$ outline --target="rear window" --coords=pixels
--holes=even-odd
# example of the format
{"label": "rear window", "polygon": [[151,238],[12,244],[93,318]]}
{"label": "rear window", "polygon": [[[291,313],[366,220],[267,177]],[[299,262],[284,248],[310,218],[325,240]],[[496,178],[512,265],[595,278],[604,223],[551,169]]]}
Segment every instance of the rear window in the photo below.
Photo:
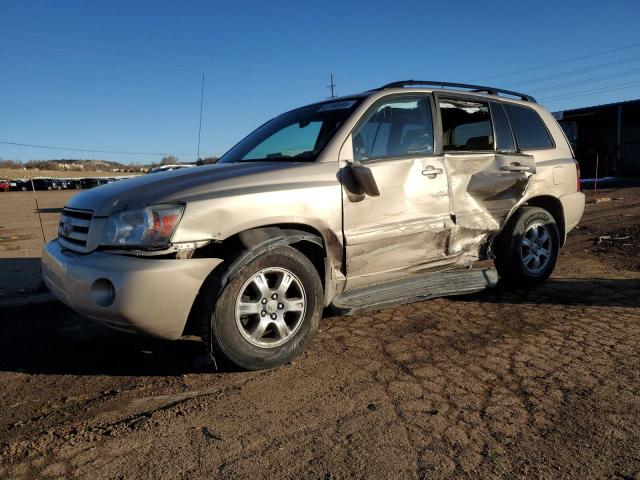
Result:
{"label": "rear window", "polygon": [[510,104],[505,104],[504,106],[510,121],[519,149],[524,150],[547,149],[555,147],[553,142],[543,122],[537,113],[533,109]]}
{"label": "rear window", "polygon": [[443,138],[443,151],[454,151],[493,150],[494,146],[491,118],[488,103],[463,99],[439,99],[439,106],[442,120]]}

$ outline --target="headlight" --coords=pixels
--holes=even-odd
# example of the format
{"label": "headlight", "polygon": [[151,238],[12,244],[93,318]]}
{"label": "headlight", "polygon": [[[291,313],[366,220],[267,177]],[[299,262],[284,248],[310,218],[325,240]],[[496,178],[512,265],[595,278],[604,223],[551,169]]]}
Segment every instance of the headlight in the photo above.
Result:
{"label": "headlight", "polygon": [[167,245],[181,218],[184,209],[184,205],[174,204],[162,204],[134,210],[127,210],[109,215],[102,237],[101,246],[163,247]]}

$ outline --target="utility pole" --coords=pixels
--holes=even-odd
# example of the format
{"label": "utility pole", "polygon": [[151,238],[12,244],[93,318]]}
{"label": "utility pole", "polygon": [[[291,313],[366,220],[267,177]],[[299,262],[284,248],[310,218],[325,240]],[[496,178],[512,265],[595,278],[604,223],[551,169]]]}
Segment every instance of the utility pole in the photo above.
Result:
{"label": "utility pole", "polygon": [[196,162],[198,162],[200,158],[199,154],[200,150],[201,131],[202,121],[202,112],[203,102],[204,84],[205,78],[204,74],[202,75],[201,92],[200,112],[199,119],[198,141],[197,148],[197,153]]}
{"label": "utility pole", "polygon": [[331,94],[330,98],[335,98],[335,93],[334,89],[336,85],[334,82],[333,74],[331,74],[330,77],[330,85],[326,86],[331,90]]}

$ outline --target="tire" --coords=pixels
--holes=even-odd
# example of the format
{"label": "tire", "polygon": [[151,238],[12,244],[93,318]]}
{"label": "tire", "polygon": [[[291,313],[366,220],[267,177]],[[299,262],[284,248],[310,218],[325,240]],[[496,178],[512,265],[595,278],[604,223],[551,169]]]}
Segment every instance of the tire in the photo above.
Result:
{"label": "tire", "polygon": [[[233,275],[212,307],[211,324],[211,343],[214,354],[221,354],[238,367],[250,370],[268,369],[287,363],[302,352],[309,343],[318,327],[323,305],[323,290],[317,271],[307,257],[292,247],[279,247],[262,254],[242,267]],[[288,288],[276,292],[276,287],[285,276],[290,283]],[[243,316],[242,309],[249,313]]]}
{"label": "tire", "polygon": [[535,207],[523,207],[516,212],[498,238],[494,246],[495,264],[501,280],[508,285],[525,286],[534,286],[542,283],[548,279],[555,267],[558,257],[560,244],[559,233],[555,220],[549,212],[541,208]]}

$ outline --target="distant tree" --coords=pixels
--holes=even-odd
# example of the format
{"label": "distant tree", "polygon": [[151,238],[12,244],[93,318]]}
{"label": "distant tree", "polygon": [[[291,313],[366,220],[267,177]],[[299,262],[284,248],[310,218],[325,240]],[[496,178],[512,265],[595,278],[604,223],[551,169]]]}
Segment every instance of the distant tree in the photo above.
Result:
{"label": "distant tree", "polygon": [[20,162],[12,160],[4,160],[0,159],[0,168],[5,169],[22,169],[24,166]]}
{"label": "distant tree", "polygon": [[220,157],[211,156],[213,157],[207,157],[203,159],[201,159],[202,164],[213,164],[218,162],[219,158]]}
{"label": "distant tree", "polygon": [[161,165],[170,165],[179,163],[179,159],[175,156],[171,155],[168,155],[163,157],[161,161]]}
{"label": "distant tree", "polygon": [[35,160],[29,160],[25,165],[26,169],[47,170],[58,170],[58,161]]}

